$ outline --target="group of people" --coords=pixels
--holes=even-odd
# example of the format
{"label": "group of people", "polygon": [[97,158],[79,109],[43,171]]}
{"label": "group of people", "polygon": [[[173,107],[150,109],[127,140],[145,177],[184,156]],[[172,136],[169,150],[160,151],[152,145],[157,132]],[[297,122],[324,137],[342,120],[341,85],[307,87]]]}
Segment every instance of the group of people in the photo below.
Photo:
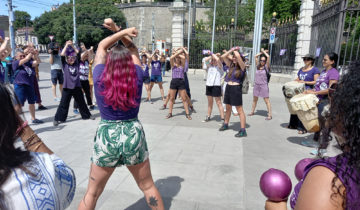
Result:
{"label": "group of people", "polygon": [[[94,119],[89,110],[93,108],[92,84],[101,118],[95,137],[87,190],[77,209],[95,209],[96,204],[115,168],[125,165],[134,178],[139,188],[144,194],[148,206],[152,209],[164,209],[163,200],[153,181],[150,168],[149,153],[144,130],[138,117],[144,83],[147,93],[147,100],[151,102],[151,90],[155,82],[159,85],[165,109],[169,102],[169,112],[166,118],[171,118],[174,101],[178,92],[183,103],[187,119],[191,120],[190,110],[193,110],[189,85],[186,73],[189,65],[189,55],[185,47],[174,49],[170,58],[172,77],[168,94],[166,98],[162,86],[160,54],[157,50],[151,55],[145,51],[140,51],[131,40],[139,34],[135,28],[122,29],[110,19],[104,19],[104,27],[115,33],[102,40],[98,45],[96,53],[82,45],[80,51],[71,41],[67,41],[63,49],[55,46],[51,51],[52,77],[54,100],[59,100],[55,94],[57,82],[61,85],[61,99],[53,122],[55,126],[66,121],[71,98],[75,98],[75,109],[78,109],[83,119]],[[41,123],[35,118],[36,84],[35,68],[40,62],[37,51],[30,45],[22,51],[17,51],[16,58],[11,64],[14,71],[14,92],[6,85],[0,82],[0,131],[0,209],[65,209],[75,197],[75,173],[58,157],[53,153],[29,126],[27,121],[19,116],[23,103],[28,100],[32,123]],[[360,209],[360,203],[360,139],[359,78],[359,62],[352,64],[347,72],[341,79],[336,69],[338,57],[335,53],[329,53],[323,57],[324,70],[320,73],[314,66],[314,56],[308,55],[303,58],[305,66],[299,71],[297,80],[308,86],[306,94],[316,94],[320,100],[318,107],[320,114],[326,104],[330,104],[330,114],[320,122],[321,132],[314,136],[319,139],[325,149],[332,130],[342,152],[339,156],[319,159],[306,168],[305,177],[296,187],[290,202],[293,209]],[[242,95],[248,67],[246,56],[242,54],[239,47],[235,47],[221,54],[209,53],[204,60],[207,73],[205,94],[208,100],[208,112],[204,122],[210,122],[214,99],[219,109],[222,125],[219,130],[224,131],[228,129],[232,110],[240,117],[240,129],[235,137],[246,137],[246,118],[243,108]],[[269,113],[265,120],[272,120],[268,85],[270,68],[269,55],[265,49],[256,55],[256,69],[252,109],[249,116],[254,115],[259,96],[264,98]],[[265,209],[286,209],[286,201],[280,202],[267,201]],[[9,53],[8,43],[9,39],[5,38],[0,48],[1,61],[5,60]],[[300,133],[306,132],[297,118],[292,116],[289,128],[298,128]],[[4,66],[0,65],[0,81],[5,80]],[[23,148],[16,147],[15,142],[18,137],[23,141]],[[48,193],[46,199],[39,199],[44,197],[44,190]],[[87,105],[84,98],[84,92],[87,100]]]}

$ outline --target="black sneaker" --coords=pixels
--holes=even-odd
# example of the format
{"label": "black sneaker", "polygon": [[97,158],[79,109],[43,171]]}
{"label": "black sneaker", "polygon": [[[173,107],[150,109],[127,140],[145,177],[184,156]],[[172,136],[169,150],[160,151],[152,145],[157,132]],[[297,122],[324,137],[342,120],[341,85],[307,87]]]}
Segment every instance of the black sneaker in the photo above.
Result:
{"label": "black sneaker", "polygon": [[211,120],[210,117],[211,116],[206,116],[206,118],[201,122],[209,122]]}
{"label": "black sneaker", "polygon": [[229,125],[224,123],[220,129],[218,130],[220,131],[224,131],[228,129],[229,127],[227,126]]}
{"label": "black sneaker", "polygon": [[236,135],[235,133],[235,137],[246,137],[247,135],[246,130],[242,130],[244,131],[239,131]]}
{"label": "black sneaker", "polygon": [[32,123],[35,124],[40,124],[45,123],[43,121],[38,119],[36,119],[32,120]]}
{"label": "black sneaker", "polygon": [[42,105],[40,106],[38,106],[38,110],[47,110],[47,107],[46,107]]}
{"label": "black sneaker", "polygon": [[91,111],[95,110],[95,106],[94,105],[90,105],[89,108],[90,112]]}

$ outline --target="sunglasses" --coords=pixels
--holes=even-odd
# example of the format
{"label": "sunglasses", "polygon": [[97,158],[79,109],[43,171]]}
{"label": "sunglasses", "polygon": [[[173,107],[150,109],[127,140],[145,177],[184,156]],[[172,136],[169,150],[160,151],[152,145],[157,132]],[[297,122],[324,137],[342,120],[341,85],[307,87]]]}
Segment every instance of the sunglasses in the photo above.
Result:
{"label": "sunglasses", "polygon": [[20,55],[19,58],[25,58],[27,56],[23,55]]}
{"label": "sunglasses", "polygon": [[68,56],[67,59],[70,60],[75,60],[77,58],[74,56]]}
{"label": "sunglasses", "polygon": [[303,58],[303,61],[311,61],[313,59],[309,58]]}
{"label": "sunglasses", "polygon": [[266,60],[260,60],[260,62],[266,62]]}

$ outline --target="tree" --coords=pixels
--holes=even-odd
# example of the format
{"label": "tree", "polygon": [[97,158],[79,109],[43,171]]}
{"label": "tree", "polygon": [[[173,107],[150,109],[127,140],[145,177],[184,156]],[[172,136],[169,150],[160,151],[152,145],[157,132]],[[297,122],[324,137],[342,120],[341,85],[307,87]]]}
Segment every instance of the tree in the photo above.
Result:
{"label": "tree", "polygon": [[[76,12],[77,34],[79,42],[84,42],[87,47],[92,46],[96,47],[97,45],[102,39],[111,34],[111,32],[101,26],[105,18],[111,18],[119,25],[125,28],[126,24],[125,25],[126,20],[122,12],[113,4],[113,0],[102,0],[101,2],[96,0],[76,0]],[[56,10],[43,13],[42,15],[34,20],[34,30],[39,39],[39,43],[44,44],[48,44],[50,41],[48,37],[50,35],[54,35],[57,42],[62,45],[68,40],[72,40],[73,36],[73,12],[72,2],[63,4]]]}
{"label": "tree", "polygon": [[[301,0],[264,0],[264,9],[263,26],[271,25],[270,24],[273,12],[277,12],[277,19],[291,18],[299,14],[301,4]],[[238,10],[237,25],[243,28],[247,32],[252,31],[254,26],[256,0],[247,0],[247,2],[243,4],[239,4]],[[231,22],[231,19],[235,17],[235,4],[236,0],[223,0],[221,1],[217,0],[216,21],[216,26],[219,27],[224,25],[228,26]],[[212,8],[206,13],[209,18],[208,26],[212,27],[213,14],[213,10],[214,0],[210,0],[205,4]],[[245,0],[239,0],[240,2]]]}
{"label": "tree", "polygon": [[17,9],[14,13],[15,17],[14,25],[14,29],[16,30],[20,28],[26,27],[26,20],[29,27],[32,26],[33,22],[31,20],[31,15],[24,11],[17,11]]}

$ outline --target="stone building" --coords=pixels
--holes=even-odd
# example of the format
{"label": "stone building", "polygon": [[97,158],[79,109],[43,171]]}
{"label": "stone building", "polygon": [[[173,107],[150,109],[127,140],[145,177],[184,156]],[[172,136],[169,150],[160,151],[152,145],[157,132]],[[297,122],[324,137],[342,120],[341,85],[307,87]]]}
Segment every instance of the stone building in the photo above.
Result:
{"label": "stone building", "polygon": [[[171,49],[173,41],[173,30],[174,16],[172,8],[173,8],[174,4],[173,2],[151,2],[151,0],[145,0],[139,1],[131,3],[124,3],[116,5],[123,12],[127,20],[127,27],[136,27],[139,31],[138,38],[134,40],[137,46],[151,50],[153,41],[155,46],[161,42],[165,43],[167,49]],[[204,12],[210,9],[206,7],[201,0],[197,0],[196,19],[198,21],[202,20],[207,21],[208,17]],[[188,19],[188,2],[176,2],[182,5],[178,14],[177,15],[181,14],[182,27],[187,27]],[[183,34],[186,30],[180,30],[178,31]],[[179,33],[176,37],[183,37]]]}
{"label": "stone building", "polygon": [[15,41],[16,45],[26,45],[29,43],[27,42],[32,42],[34,44],[35,48],[42,52],[46,51],[46,46],[41,44],[39,44],[37,36],[35,35],[32,27],[25,27],[23,28],[19,28],[15,33]]}

